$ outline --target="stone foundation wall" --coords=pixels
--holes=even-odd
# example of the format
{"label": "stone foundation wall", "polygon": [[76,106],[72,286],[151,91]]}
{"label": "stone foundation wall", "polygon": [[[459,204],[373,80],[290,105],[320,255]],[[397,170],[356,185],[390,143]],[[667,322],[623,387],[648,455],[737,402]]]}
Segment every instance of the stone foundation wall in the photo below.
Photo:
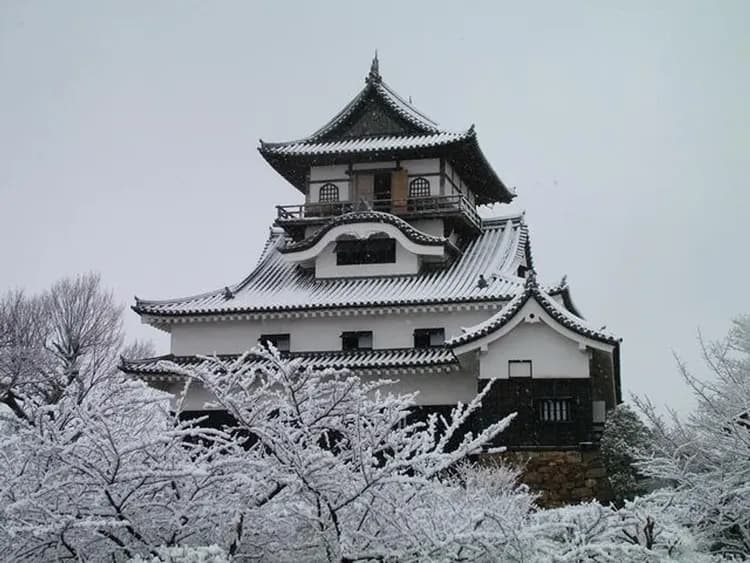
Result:
{"label": "stone foundation wall", "polygon": [[491,463],[499,461],[522,468],[521,481],[540,494],[539,504],[546,508],[596,499],[604,503],[611,501],[612,495],[604,466],[598,449],[584,450],[510,451],[499,454],[480,454],[480,463]]}

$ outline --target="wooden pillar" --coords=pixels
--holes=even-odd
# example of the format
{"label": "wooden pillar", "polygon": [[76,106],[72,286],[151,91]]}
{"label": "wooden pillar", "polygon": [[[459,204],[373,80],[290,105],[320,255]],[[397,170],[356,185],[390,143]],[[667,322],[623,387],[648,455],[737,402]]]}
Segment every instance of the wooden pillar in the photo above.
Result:
{"label": "wooden pillar", "polygon": [[407,211],[408,195],[408,171],[403,168],[399,168],[392,173],[391,189],[392,211],[395,214],[405,213]]}

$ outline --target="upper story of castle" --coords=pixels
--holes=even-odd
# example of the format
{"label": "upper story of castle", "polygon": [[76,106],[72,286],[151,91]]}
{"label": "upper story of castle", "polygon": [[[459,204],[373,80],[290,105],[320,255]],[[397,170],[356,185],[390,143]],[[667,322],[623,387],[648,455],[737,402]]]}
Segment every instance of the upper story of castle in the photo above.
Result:
{"label": "upper story of castle", "polygon": [[[402,274],[417,274],[426,265],[447,266],[468,242],[482,234],[482,221],[477,211],[478,205],[510,202],[514,196],[496,174],[481,151],[473,125],[462,132],[446,131],[395,92],[381,77],[376,55],[362,90],[327,123],[307,138],[292,141],[268,143],[261,141],[260,153],[275,170],[306,196],[303,204],[277,206],[276,226],[284,230],[288,243],[282,251],[289,261],[303,268],[314,269],[318,278]],[[389,227],[381,229],[376,226],[385,222]]]}
{"label": "upper story of castle", "polygon": [[362,90],[334,117],[310,136],[299,140],[269,143],[261,141],[260,152],[273,168],[306,196],[305,205],[279,205],[277,224],[295,234],[300,226],[319,223],[331,216],[364,209],[387,212],[406,219],[429,216],[452,217],[474,228],[479,227],[476,205],[510,202],[514,196],[495,173],[479,147],[474,126],[460,132],[446,131],[394,91],[381,77],[376,55]]}
{"label": "upper story of castle", "polygon": [[276,170],[306,196],[304,205],[279,205],[274,227],[256,268],[240,283],[191,297],[158,301],[137,299],[135,309],[147,322],[168,330],[178,320],[285,314],[296,311],[317,312],[354,308],[360,311],[395,306],[449,306],[471,303],[503,303],[521,291],[527,271],[533,267],[525,221],[520,213],[482,220],[476,210],[477,205],[510,202],[514,196],[493,171],[479,147],[473,127],[460,133],[446,132],[393,91],[382,79],[375,57],[363,89],[335,117],[309,137],[297,141],[261,144],[260,153]]}

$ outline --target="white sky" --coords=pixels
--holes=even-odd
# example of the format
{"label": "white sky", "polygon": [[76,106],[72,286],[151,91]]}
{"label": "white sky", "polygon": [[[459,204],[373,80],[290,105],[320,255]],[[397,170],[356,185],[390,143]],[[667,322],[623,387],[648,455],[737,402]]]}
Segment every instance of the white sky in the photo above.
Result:
{"label": "white sky", "polygon": [[[546,282],[568,274],[575,301],[586,317],[623,335],[623,380],[625,389],[684,410],[690,397],[676,374],[671,351],[680,352],[700,372],[695,336],[698,327],[714,338],[723,335],[732,316],[750,310],[747,291],[750,200],[747,177],[750,142],[750,1],[578,2],[376,2],[36,2],[0,1],[0,292],[12,286],[40,290],[62,276],[95,269],[129,306],[134,294],[148,298],[175,297],[221,287],[245,277],[255,263],[278,205],[300,202],[302,196],[269,168],[256,151],[258,140],[283,140],[304,136],[323,124],[361,88],[375,48],[379,49],[382,75],[395,89],[448,129],[462,129],[475,122],[483,150],[507,185],[518,187],[517,208],[526,208],[537,268]],[[127,332],[133,337],[153,339],[161,351],[167,351],[168,339],[127,312]]]}

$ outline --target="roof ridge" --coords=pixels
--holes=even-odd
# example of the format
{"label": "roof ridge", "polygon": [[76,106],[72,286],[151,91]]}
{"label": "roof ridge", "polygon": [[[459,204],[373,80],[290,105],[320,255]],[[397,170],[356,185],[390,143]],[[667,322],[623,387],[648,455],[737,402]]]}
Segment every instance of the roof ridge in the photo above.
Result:
{"label": "roof ridge", "polygon": [[[417,116],[426,122],[424,125],[430,126],[437,131],[442,131],[437,122],[416,108],[412,103],[408,102],[394,90],[394,89],[382,79],[377,83],[376,88],[382,88],[386,94],[391,96],[412,112]],[[394,109],[399,113],[404,113],[394,106]],[[403,115],[408,119],[409,115]]]}

